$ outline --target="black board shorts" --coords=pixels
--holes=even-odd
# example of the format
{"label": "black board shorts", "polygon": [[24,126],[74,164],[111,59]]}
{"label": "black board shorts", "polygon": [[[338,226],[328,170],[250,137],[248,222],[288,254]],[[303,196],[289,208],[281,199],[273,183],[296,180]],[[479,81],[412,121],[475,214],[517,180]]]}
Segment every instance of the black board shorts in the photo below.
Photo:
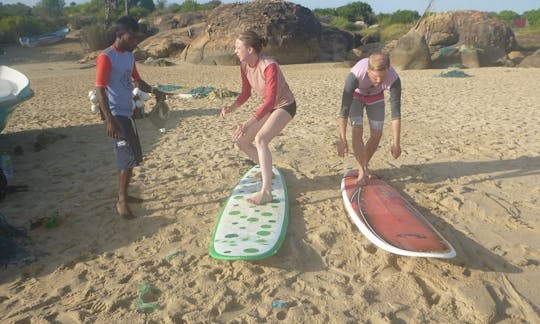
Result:
{"label": "black board shorts", "polygon": [[130,169],[139,165],[142,161],[142,150],[135,123],[131,118],[124,116],[113,116],[120,129],[120,133],[118,139],[114,139],[114,149],[116,157],[117,165],[118,170]]}

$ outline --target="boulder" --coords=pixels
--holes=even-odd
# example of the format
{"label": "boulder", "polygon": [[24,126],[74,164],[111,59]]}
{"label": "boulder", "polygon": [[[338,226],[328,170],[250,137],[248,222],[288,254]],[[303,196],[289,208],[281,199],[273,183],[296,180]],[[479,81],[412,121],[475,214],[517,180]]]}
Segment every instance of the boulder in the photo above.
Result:
{"label": "boulder", "polygon": [[210,11],[195,11],[193,12],[184,13],[176,14],[165,14],[154,17],[152,21],[153,25],[159,30],[162,31],[187,27],[192,25],[196,25],[202,22],[205,22]]}
{"label": "boulder", "polygon": [[157,34],[146,39],[139,44],[137,49],[134,53],[136,60],[144,60],[148,58],[158,59],[159,58],[165,58],[177,56],[192,42],[195,37],[203,32],[206,27],[206,23],[199,23],[199,24],[184,28],[167,30],[159,32]]}
{"label": "boulder", "polygon": [[346,59],[351,49],[354,48],[358,41],[358,37],[357,35],[337,28],[330,25],[322,24],[322,32],[320,40],[320,54],[318,59],[322,61],[342,61]]}
{"label": "boulder", "polygon": [[515,36],[511,28],[506,25],[502,20],[487,13],[467,10],[461,10],[459,11],[445,12],[431,15],[420,22],[416,28],[419,33],[425,36],[429,47],[432,54],[441,48],[452,46],[458,47],[464,45],[479,49],[490,48],[498,48],[506,52],[512,50],[516,45]]}
{"label": "boulder", "polygon": [[512,61],[515,64],[520,64],[525,57],[525,56],[522,52],[518,51],[513,51],[507,54],[508,59]]}
{"label": "boulder", "polygon": [[401,69],[426,69],[431,67],[431,60],[429,50],[426,43],[425,37],[413,30],[412,30],[398,40],[396,47],[392,51],[390,57],[391,63],[393,67]]}
{"label": "boulder", "polygon": [[481,66],[480,63],[479,55],[478,54],[478,50],[474,49],[465,49],[459,52],[461,52],[461,62],[464,67],[471,68],[477,68]]}
{"label": "boulder", "polygon": [[525,57],[518,66],[519,67],[525,67],[527,68],[532,67],[536,68],[540,67],[540,50],[538,50],[531,55]]}
{"label": "boulder", "polygon": [[443,47],[434,52],[431,56],[432,68],[446,68],[452,66],[457,66],[461,67],[462,59],[460,51],[460,48],[452,46],[447,47]]}
{"label": "boulder", "polygon": [[506,52],[503,48],[492,46],[486,45],[480,48],[482,49],[479,52],[479,57],[481,66],[496,66],[507,65],[507,57]]}
{"label": "boulder", "polygon": [[259,34],[268,38],[269,42],[267,47],[263,50],[263,54],[274,57],[282,64],[304,63],[316,61],[320,54],[320,47],[319,43],[322,31],[321,25],[310,10],[302,6],[290,2],[270,0],[261,0],[244,3],[223,4],[211,11],[207,19],[207,29],[199,35],[184,49],[182,56],[185,61],[193,63],[229,65],[235,65],[239,63],[234,52],[234,44],[237,37],[242,31],[253,30]]}

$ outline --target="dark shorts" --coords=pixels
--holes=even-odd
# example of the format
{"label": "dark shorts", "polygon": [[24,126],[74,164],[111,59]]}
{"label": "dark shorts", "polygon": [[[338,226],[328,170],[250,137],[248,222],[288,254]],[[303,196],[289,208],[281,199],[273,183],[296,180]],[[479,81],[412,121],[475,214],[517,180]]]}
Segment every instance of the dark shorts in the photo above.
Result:
{"label": "dark shorts", "polygon": [[356,98],[354,98],[351,105],[349,116],[350,121],[352,126],[356,126],[363,127],[363,122],[364,108],[366,111],[369,122],[370,128],[378,130],[382,130],[384,124],[385,110],[385,105],[384,101],[380,101],[369,104],[363,102]]}
{"label": "dark shorts", "polygon": [[139,165],[142,161],[142,151],[141,146],[137,132],[135,123],[131,118],[123,116],[113,116],[120,129],[119,139],[114,139],[114,149],[116,157],[117,165],[118,170],[130,169]]}
{"label": "dark shorts", "polygon": [[291,116],[293,119],[296,113],[296,101],[292,102],[292,103],[282,107],[278,108],[279,109],[283,109],[288,112]]}

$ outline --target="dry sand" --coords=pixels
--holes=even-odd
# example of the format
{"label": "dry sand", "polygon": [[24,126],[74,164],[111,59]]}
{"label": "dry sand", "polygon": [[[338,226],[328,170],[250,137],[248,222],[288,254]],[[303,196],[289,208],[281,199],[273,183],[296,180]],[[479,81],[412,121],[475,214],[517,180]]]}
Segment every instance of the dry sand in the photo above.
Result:
{"label": "dry sand", "polygon": [[[488,68],[466,70],[472,77],[464,79],[437,77],[441,70],[402,71],[403,111],[402,157],[394,161],[389,153],[390,121],[386,122],[384,139],[370,166],[409,199],[457,249],[457,257],[451,260],[398,257],[373,246],[354,226],[344,210],[339,188],[342,172],[355,165],[352,155],[342,159],[335,154],[336,120],[343,84],[349,69],[329,63],[282,66],[299,106],[297,117],[272,144],[275,163],[284,173],[289,190],[290,220],[285,243],[276,255],[260,262],[225,262],[212,259],[207,252],[213,226],[231,189],[248,167],[245,157],[230,145],[231,126],[249,116],[258,101],[252,101],[227,120],[217,119],[218,108],[231,99],[168,100],[172,111],[166,133],[159,133],[146,119],[138,122],[146,162],[135,171],[132,192],[146,199],[142,205],[132,207],[138,218],[127,222],[116,215],[114,208],[117,185],[112,145],[99,118],[91,113],[87,93],[93,88],[95,69],[75,62],[82,48],[74,41],[36,49],[10,48],[0,60],[29,75],[36,96],[15,110],[0,140],[23,148],[25,155],[13,157],[16,184],[29,184],[30,191],[6,196],[0,210],[12,224],[28,227],[33,220],[59,214],[58,226],[51,229],[42,227],[29,231],[36,259],[33,263],[12,265],[0,270],[0,323],[196,323],[219,322],[244,323],[268,322],[303,323],[539,323],[540,311],[540,117],[538,84],[540,69]],[[143,78],[150,82],[177,84],[190,88],[204,85],[240,89],[239,67],[196,66],[184,64],[168,67],[138,66]],[[145,296],[144,301],[155,301],[162,309],[138,312],[137,301],[143,280],[159,290]],[[66,135],[35,153],[34,146],[38,134]],[[271,308],[274,300],[286,301],[288,308]]]}

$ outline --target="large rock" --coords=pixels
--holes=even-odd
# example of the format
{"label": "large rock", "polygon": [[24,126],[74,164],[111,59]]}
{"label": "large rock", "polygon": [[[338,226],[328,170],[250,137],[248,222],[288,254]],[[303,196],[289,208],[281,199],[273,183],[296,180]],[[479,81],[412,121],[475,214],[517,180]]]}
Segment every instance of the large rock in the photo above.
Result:
{"label": "large rock", "polygon": [[137,49],[134,53],[136,60],[144,60],[148,58],[152,58],[154,59],[178,56],[196,37],[198,35],[203,33],[206,27],[206,23],[200,23],[186,28],[184,28],[167,30],[159,32],[157,34],[146,39],[139,44]]}
{"label": "large rock", "polygon": [[390,58],[392,66],[401,69],[427,69],[431,67],[431,60],[429,50],[424,36],[413,30],[412,30],[398,40],[396,47],[392,50]]}
{"label": "large rock", "polygon": [[531,55],[530,55],[524,58],[518,66],[521,67],[532,67],[536,68],[540,67],[540,50],[538,50]]}
{"label": "large rock", "polygon": [[501,19],[492,16],[487,13],[475,11],[456,11],[434,14],[421,21],[416,30],[426,37],[427,43],[432,54],[441,48],[450,46],[454,46],[458,47],[462,45],[482,49],[488,47],[494,47],[499,48],[507,52],[513,49],[516,45],[515,36],[511,28],[506,25]]}
{"label": "large rock", "polygon": [[154,17],[152,21],[153,25],[162,31],[187,27],[201,23],[206,21],[209,11],[196,11],[192,12],[175,14],[165,14]]}
{"label": "large rock", "polygon": [[320,40],[320,54],[318,59],[322,61],[342,61],[347,59],[349,52],[359,44],[359,35],[351,33],[326,24],[322,24],[322,32]]}
{"label": "large rock", "polygon": [[322,29],[321,25],[310,10],[302,6],[290,2],[270,0],[260,0],[244,3],[223,4],[211,11],[207,19],[207,29],[192,41],[181,54],[185,61],[193,63],[232,65],[238,64],[238,60],[234,52],[234,44],[237,37],[241,32],[251,29],[262,35],[266,36],[269,40],[268,46],[263,50],[263,54],[274,57],[282,64],[303,63],[316,61],[319,57],[320,51],[319,41],[321,36]]}

